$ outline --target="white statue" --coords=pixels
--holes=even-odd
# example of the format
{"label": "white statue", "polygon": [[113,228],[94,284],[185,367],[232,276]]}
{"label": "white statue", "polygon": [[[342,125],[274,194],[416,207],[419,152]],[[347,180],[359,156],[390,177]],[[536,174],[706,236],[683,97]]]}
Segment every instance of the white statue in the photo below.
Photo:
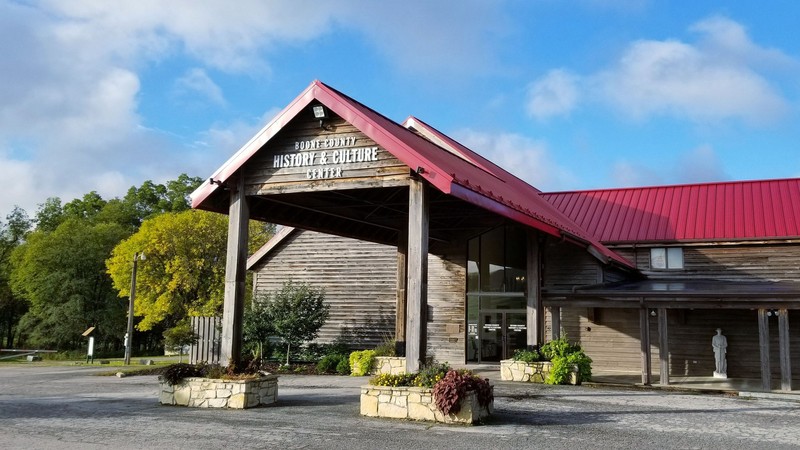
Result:
{"label": "white statue", "polygon": [[715,370],[713,374],[714,378],[727,378],[727,367],[726,356],[727,340],[725,336],[721,334],[721,328],[716,329],[717,334],[712,337],[712,346],[715,358]]}

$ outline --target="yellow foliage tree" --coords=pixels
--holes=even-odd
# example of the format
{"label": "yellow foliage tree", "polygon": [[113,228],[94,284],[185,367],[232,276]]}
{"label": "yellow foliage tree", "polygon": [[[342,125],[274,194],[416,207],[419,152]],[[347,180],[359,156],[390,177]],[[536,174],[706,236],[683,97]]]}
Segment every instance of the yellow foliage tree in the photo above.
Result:
{"label": "yellow foliage tree", "polygon": [[[136,327],[141,331],[151,330],[156,324],[162,324],[167,328],[174,326],[187,316],[202,315],[215,315],[221,313],[223,302],[228,216],[196,210],[190,210],[177,213],[166,213],[144,221],[138,232],[116,246],[105,264],[120,297],[129,297],[133,258],[136,253],[144,253],[146,259],[137,263],[136,297],[134,315],[142,318]],[[260,247],[271,235],[272,227],[262,223],[250,223],[250,250]]]}

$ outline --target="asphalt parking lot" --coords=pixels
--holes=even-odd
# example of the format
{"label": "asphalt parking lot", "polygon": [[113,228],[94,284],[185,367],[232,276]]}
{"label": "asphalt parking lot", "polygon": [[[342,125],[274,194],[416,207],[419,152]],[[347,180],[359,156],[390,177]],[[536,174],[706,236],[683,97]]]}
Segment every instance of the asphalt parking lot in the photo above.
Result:
{"label": "asphalt parking lot", "polygon": [[198,449],[237,448],[314,448],[337,449],[418,448],[550,448],[589,449],[608,448],[765,449],[800,448],[800,403],[761,399],[748,399],[727,395],[711,395],[651,390],[579,386],[554,386],[500,383],[496,385],[495,415],[488,424],[469,427],[369,418],[359,416],[359,386],[366,383],[366,378],[327,376],[281,376],[278,405],[246,410],[218,410],[160,406],[157,401],[158,383],[156,376],[114,377],[95,375],[99,369],[85,366],[49,366],[0,364],[0,447],[13,449],[186,448]]}

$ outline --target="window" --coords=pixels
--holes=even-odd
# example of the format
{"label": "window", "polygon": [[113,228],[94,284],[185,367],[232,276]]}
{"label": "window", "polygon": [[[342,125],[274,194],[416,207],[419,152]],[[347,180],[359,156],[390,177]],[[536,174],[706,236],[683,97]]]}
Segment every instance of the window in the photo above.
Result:
{"label": "window", "polygon": [[471,293],[490,293],[525,292],[526,274],[526,235],[524,229],[513,226],[505,226],[496,228],[469,241],[468,250],[468,261],[467,290]]}
{"label": "window", "polygon": [[683,269],[684,267],[683,249],[678,247],[670,247],[668,248],[652,248],[651,251],[650,265],[651,269],[662,270],[670,270]]}

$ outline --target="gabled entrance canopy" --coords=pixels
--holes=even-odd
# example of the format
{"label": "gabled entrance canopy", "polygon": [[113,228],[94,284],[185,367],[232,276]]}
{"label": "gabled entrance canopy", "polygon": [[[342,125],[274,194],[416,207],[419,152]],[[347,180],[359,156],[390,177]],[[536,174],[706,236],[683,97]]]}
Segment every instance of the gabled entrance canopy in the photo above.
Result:
{"label": "gabled entrance canopy", "polygon": [[[431,201],[431,237],[434,242],[452,240],[455,234],[473,235],[504,220],[516,222],[583,247],[603,262],[630,268],[630,263],[605,247],[540,196],[538,190],[417,119],[407,121],[415,133],[319,81],[314,82],[235,154],[192,194],[192,207],[223,213],[228,213],[228,196],[225,189],[242,169],[249,179],[254,171],[262,171],[262,181],[278,175],[279,170],[270,175],[267,161],[259,160],[260,153],[275,142],[288,141],[303,131],[297,129],[289,130],[291,124],[301,121],[312,128],[316,122],[310,115],[310,105],[322,104],[333,114],[325,121],[334,133],[337,127],[348,124],[355,128],[350,131],[362,133],[396,160],[396,165],[372,177],[344,180],[310,180],[301,184],[267,187],[247,183],[247,196],[257,198],[251,206],[251,218],[396,245],[399,219],[405,216],[405,189],[390,189],[383,192],[363,192],[361,188],[388,188],[406,186],[411,171],[435,188]],[[305,134],[327,135],[325,128],[307,129]],[[260,161],[259,167],[252,167],[255,161]],[[326,193],[316,196],[309,192]]]}

